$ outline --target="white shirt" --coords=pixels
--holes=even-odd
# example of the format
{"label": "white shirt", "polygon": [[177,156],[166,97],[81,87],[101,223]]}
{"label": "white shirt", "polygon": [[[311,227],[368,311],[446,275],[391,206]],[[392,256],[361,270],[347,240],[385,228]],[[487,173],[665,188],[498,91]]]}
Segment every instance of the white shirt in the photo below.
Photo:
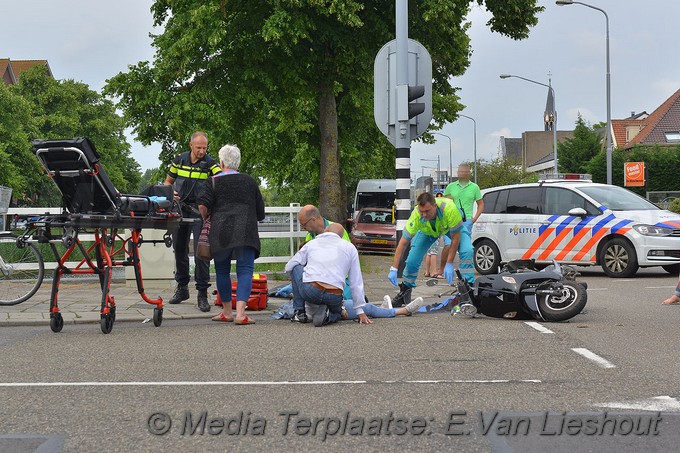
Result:
{"label": "white shirt", "polygon": [[315,239],[306,243],[302,248],[285,266],[285,271],[289,272],[297,265],[304,265],[303,282],[321,282],[340,289],[345,287],[345,277],[348,276],[352,293],[354,307],[358,314],[362,314],[365,303],[365,294],[358,253],[354,245],[331,232],[318,234]]}

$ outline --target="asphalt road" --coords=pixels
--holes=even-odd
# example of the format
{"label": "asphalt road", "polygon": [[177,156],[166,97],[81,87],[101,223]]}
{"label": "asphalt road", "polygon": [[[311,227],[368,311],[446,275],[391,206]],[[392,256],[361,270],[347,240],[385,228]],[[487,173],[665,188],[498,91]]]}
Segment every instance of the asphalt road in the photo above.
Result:
{"label": "asphalt road", "polygon": [[367,327],[350,321],[321,328],[268,319],[251,326],[223,325],[202,320],[165,322],[159,329],[150,324],[118,323],[112,333],[104,336],[94,325],[75,325],[57,335],[45,327],[16,327],[0,329],[0,402],[0,451],[501,451],[676,451],[680,435],[680,386],[678,340],[680,306],[662,306],[658,303],[670,294],[678,280],[662,271],[642,270],[635,279],[609,279],[599,270],[585,270],[580,278],[589,283],[588,311],[565,323],[528,324],[523,321],[451,317],[448,313],[416,315],[410,318],[382,319]]}

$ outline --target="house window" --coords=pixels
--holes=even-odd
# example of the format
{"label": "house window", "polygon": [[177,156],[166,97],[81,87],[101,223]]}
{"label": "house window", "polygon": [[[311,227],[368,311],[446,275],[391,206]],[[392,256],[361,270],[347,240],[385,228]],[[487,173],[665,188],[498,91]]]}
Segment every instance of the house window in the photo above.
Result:
{"label": "house window", "polygon": [[674,131],[670,132],[665,132],[666,141],[670,143],[680,142],[680,131]]}

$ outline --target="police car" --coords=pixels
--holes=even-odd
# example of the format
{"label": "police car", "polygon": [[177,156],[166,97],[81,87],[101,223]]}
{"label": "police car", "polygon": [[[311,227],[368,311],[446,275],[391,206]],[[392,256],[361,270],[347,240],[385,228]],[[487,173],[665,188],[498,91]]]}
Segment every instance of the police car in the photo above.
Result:
{"label": "police car", "polygon": [[661,209],[645,199],[621,187],[590,182],[589,175],[560,175],[560,179],[552,179],[530,184],[522,184],[490,188],[483,191],[484,211],[473,226],[474,262],[476,270],[482,274],[495,273],[501,263],[517,259],[534,259],[540,263],[549,263],[553,260],[574,265],[599,265],[609,277],[628,277],[634,275],[640,267],[659,266],[673,275],[680,273],[680,215]]}

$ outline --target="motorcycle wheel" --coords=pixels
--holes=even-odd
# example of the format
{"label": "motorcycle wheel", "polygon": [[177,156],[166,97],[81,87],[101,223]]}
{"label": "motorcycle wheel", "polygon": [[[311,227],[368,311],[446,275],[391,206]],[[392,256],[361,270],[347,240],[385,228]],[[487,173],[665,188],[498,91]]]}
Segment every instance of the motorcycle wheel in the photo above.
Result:
{"label": "motorcycle wheel", "polygon": [[540,310],[543,316],[546,321],[565,321],[577,315],[584,309],[587,302],[587,292],[583,285],[577,282],[565,280],[561,282],[563,287],[562,294],[557,296],[549,296],[539,297],[537,301]]}

